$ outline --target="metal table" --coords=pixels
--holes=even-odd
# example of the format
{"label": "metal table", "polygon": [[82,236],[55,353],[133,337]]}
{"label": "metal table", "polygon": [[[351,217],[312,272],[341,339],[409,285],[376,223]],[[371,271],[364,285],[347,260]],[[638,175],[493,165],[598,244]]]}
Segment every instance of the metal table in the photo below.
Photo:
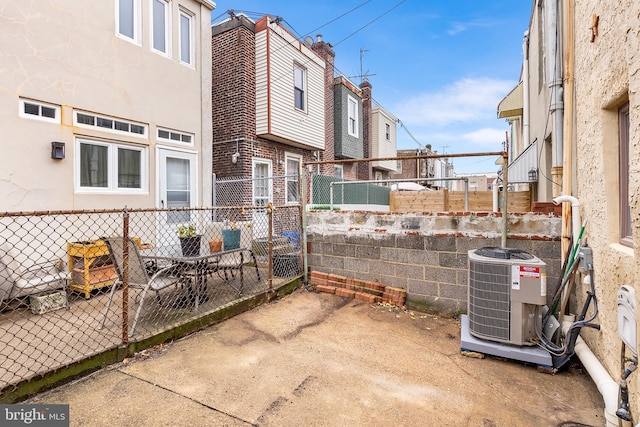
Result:
{"label": "metal table", "polygon": [[[140,250],[140,255],[144,260],[156,263],[162,262],[171,264],[176,266],[176,274],[189,279],[193,278],[195,282],[195,286],[190,286],[190,293],[195,304],[195,311],[198,311],[201,296],[206,297],[207,279],[208,275],[221,271],[225,271],[225,279],[227,269],[238,269],[240,274],[240,286],[237,288],[231,284],[229,285],[240,295],[242,295],[244,282],[244,274],[243,270],[244,262],[244,252],[250,250],[246,248],[240,248],[211,253],[207,252],[196,256],[184,256],[180,245],[173,245],[171,246],[161,246]],[[239,264],[234,264],[235,268],[221,262],[224,258],[233,255],[239,255]]]}

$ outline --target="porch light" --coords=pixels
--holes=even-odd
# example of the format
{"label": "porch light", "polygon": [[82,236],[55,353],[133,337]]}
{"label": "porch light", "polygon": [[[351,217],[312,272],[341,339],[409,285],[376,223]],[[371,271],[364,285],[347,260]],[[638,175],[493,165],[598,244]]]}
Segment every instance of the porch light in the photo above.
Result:
{"label": "porch light", "polygon": [[536,168],[531,168],[528,172],[528,180],[531,182],[536,182],[537,180],[538,175],[537,170]]}

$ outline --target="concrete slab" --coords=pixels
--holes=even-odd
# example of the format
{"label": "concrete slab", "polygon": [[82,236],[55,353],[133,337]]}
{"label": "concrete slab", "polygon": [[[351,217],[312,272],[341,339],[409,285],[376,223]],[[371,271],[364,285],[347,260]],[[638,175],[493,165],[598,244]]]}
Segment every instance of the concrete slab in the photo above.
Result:
{"label": "concrete slab", "polygon": [[145,351],[133,359],[31,399],[29,403],[69,403],[71,426],[149,425],[186,426],[249,425],[272,426],[335,425],[542,426],[556,426],[569,423],[597,426],[603,425],[603,402],[592,380],[578,368],[552,375],[539,373],[534,366],[508,360],[468,358],[460,354],[460,322],[454,319],[381,305],[372,305],[327,294],[317,294],[300,290],[283,299],[263,306],[176,342]]}

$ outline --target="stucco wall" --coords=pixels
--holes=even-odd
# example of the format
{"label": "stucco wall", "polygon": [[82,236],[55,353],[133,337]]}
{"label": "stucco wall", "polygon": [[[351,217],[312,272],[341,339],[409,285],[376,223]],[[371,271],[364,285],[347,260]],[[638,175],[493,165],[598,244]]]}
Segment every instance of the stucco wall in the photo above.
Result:
{"label": "stucco wall", "polygon": [[[640,86],[640,30],[638,26],[640,3],[630,0],[606,1],[586,0],[575,4],[575,93],[576,171],[574,177],[574,193],[581,202],[580,214],[587,222],[586,236],[594,252],[595,283],[599,306],[598,323],[602,325],[600,331],[584,330],[582,334],[594,352],[615,380],[619,377],[621,340],[618,336],[617,319],[617,291],[622,284],[638,285],[640,268],[637,249],[640,238],[640,129],[640,99],[638,93]],[[630,107],[629,188],[634,247],[626,247],[619,244],[618,115],[618,107],[628,99]],[[630,384],[632,395],[631,409],[637,419],[640,406],[637,377]],[[591,31],[584,30],[592,25],[593,13],[599,16],[598,34],[591,43]],[[586,286],[579,286],[577,294],[582,301],[586,291]]]}
{"label": "stucco wall", "polygon": [[[437,214],[388,214],[368,212],[335,212],[315,211],[308,214],[307,230],[309,269],[377,282],[407,290],[407,306],[448,312],[466,312],[467,296],[467,255],[469,250],[487,246],[500,246],[501,240],[502,218],[500,214],[445,213]],[[548,299],[553,295],[560,272],[560,218],[546,215],[529,214],[515,215],[509,215],[509,229],[507,246],[521,249],[536,256],[547,263]]]}
{"label": "stucco wall", "polygon": [[[211,9],[194,0],[181,0],[170,3],[172,32],[170,55],[164,56],[151,51],[148,27],[150,16],[150,2],[141,2],[140,44],[136,44],[116,35],[115,1],[89,2],[79,0],[66,0],[54,2],[4,2],[0,16],[0,69],[4,70],[0,84],[0,120],[3,124],[2,155],[0,166],[0,211],[75,209],[90,209],[128,206],[133,208],[156,206],[156,128],[160,127],[192,135],[195,142],[188,146],[168,141],[165,145],[206,155],[207,163],[200,158],[197,170],[210,177],[210,148],[203,148],[202,143],[211,141],[210,110],[210,101],[203,88],[211,85],[210,18]],[[104,194],[74,192],[74,176],[75,140],[79,137],[127,144],[137,147],[148,147],[147,171],[148,187],[133,195],[113,192]],[[93,127],[74,126],[74,109],[148,126],[148,133],[145,137]],[[193,14],[194,66],[180,63],[177,31],[181,7]],[[52,105],[60,108],[60,118],[55,122],[46,122],[18,116],[20,98]],[[66,155],[62,160],[51,160],[51,141],[64,142]],[[210,180],[206,184],[200,179],[197,186],[199,203],[210,200]]]}

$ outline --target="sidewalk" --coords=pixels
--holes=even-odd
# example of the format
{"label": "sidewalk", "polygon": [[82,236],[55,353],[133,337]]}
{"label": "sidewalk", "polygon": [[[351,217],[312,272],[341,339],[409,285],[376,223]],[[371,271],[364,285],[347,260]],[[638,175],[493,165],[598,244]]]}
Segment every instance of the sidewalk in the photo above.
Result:
{"label": "sidewalk", "polygon": [[132,359],[31,399],[26,403],[70,404],[71,426],[234,426],[239,425],[282,426],[335,425],[378,426],[558,426],[583,425],[600,426],[604,424],[602,399],[591,379],[578,368],[552,375],[540,373],[534,367],[507,360],[469,358],[459,354],[460,328],[458,321],[433,315],[364,303],[335,296],[298,290],[285,298],[258,308],[176,342],[144,351]]}

